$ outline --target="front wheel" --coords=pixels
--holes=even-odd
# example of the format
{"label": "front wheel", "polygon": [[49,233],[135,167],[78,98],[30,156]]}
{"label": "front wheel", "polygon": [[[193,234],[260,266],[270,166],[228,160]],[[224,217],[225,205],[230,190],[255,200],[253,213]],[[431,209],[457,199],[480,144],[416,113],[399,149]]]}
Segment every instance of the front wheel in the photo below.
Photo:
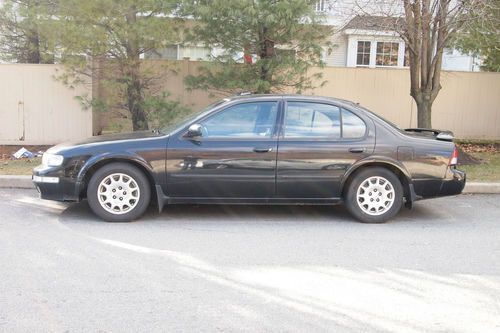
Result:
{"label": "front wheel", "polygon": [[354,178],[349,183],[345,198],[346,206],[350,213],[356,218],[362,222],[367,223],[382,223],[387,221],[394,217],[400,210],[403,204],[403,189],[400,181],[394,173],[384,168],[376,167],[365,169],[354,175]]}
{"label": "front wheel", "polygon": [[151,194],[150,186],[148,180],[142,171],[132,165],[125,163],[111,163],[97,170],[95,174],[91,177],[87,190],[87,198],[92,211],[102,219],[109,222],[128,222],[139,218],[145,211],[149,205]]}

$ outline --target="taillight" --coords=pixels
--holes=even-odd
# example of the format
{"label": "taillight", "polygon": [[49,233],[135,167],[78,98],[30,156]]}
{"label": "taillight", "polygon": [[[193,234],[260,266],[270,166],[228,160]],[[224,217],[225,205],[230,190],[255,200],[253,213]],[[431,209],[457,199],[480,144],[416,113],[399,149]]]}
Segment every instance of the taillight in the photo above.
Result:
{"label": "taillight", "polygon": [[456,166],[458,163],[458,151],[456,147],[454,147],[454,150],[449,162],[449,166]]}

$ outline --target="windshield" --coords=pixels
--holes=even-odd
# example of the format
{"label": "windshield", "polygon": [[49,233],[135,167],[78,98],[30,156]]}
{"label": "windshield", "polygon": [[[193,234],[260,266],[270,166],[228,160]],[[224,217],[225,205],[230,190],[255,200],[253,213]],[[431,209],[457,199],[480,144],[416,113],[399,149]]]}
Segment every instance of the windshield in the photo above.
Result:
{"label": "windshield", "polygon": [[228,101],[227,99],[223,99],[209,105],[198,112],[188,113],[174,119],[171,122],[161,129],[161,133],[169,134],[175,130],[185,126],[192,120],[204,113]]}

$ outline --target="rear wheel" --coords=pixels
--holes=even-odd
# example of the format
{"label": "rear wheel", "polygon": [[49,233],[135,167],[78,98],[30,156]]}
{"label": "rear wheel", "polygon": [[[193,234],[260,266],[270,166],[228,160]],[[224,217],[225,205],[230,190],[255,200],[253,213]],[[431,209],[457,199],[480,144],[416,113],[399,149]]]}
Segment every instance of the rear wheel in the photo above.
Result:
{"label": "rear wheel", "polygon": [[345,198],[346,206],[350,213],[356,218],[362,222],[367,223],[382,223],[387,221],[394,217],[399,211],[403,204],[403,189],[400,181],[394,173],[384,168],[377,167],[373,167],[362,170],[354,175],[353,179],[349,183]]}
{"label": "rear wheel", "polygon": [[126,222],[134,220],[140,217],[145,211],[149,204],[151,195],[149,182],[143,172],[134,166],[126,163],[113,163],[107,165],[96,171],[89,182],[87,190],[87,196],[89,204],[94,213],[104,220],[110,222]]}

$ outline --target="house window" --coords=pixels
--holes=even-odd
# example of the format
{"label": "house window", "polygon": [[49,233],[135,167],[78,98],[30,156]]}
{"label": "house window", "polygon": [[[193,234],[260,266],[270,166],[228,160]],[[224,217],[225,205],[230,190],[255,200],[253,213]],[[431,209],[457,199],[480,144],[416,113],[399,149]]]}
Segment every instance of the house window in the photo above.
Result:
{"label": "house window", "polygon": [[376,57],[376,66],[398,66],[398,57],[399,43],[393,42],[377,42]]}
{"label": "house window", "polygon": [[326,2],[328,1],[326,0],[317,0],[314,6],[314,10],[317,12],[325,12],[327,8]]}
{"label": "house window", "polygon": [[160,49],[159,49],[146,52],[145,57],[147,59],[161,59],[178,60],[179,58],[179,46],[177,45],[169,45],[165,47]]}
{"label": "house window", "polygon": [[189,58],[192,60],[208,60],[210,56],[210,50],[206,48],[202,47],[192,46],[186,46],[181,49],[182,56],[178,58]]}
{"label": "house window", "polygon": [[368,66],[370,63],[370,52],[371,42],[367,41],[358,41],[357,52],[357,58],[356,65],[361,66]]}

